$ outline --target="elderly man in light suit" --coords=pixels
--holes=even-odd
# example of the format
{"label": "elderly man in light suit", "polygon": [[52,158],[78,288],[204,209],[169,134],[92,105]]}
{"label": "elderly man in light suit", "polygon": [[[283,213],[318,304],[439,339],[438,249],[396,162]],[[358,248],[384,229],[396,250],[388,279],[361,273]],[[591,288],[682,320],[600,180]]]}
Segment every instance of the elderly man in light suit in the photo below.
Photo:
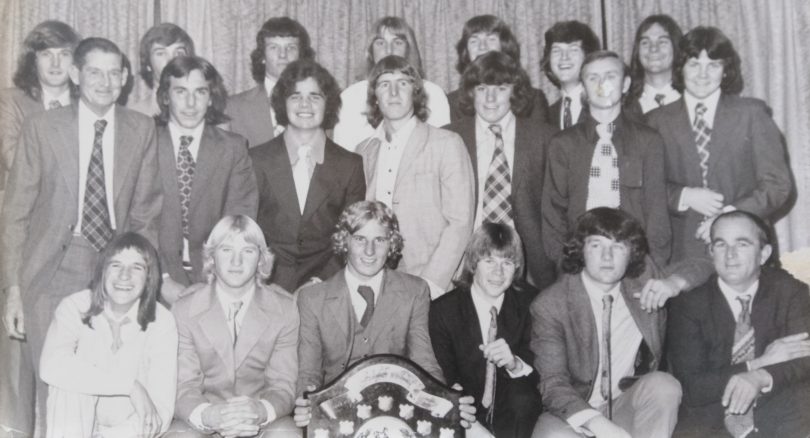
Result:
{"label": "elderly man in light suit", "polygon": [[424,122],[427,116],[426,97],[422,80],[414,67],[403,58],[393,55],[381,59],[369,74],[369,122],[377,128],[375,134],[358,146],[356,152],[363,156],[367,186],[366,199],[380,201],[391,207],[399,219],[403,237],[408,243],[403,252],[399,270],[421,277],[429,283],[432,299],[440,296],[449,288],[452,277],[458,267],[473,225],[475,183],[471,161],[460,137],[453,132],[429,126]]}
{"label": "elderly man in light suit", "polygon": [[297,436],[298,431],[288,415],[293,406],[297,361],[299,318],[292,296],[278,286],[264,284],[272,269],[273,257],[267,247],[262,231],[254,221],[245,215],[225,216],[215,225],[204,247],[205,271],[209,282],[190,287],[173,308],[179,334],[177,394],[175,418],[168,435],[198,437],[216,433],[220,436]]}

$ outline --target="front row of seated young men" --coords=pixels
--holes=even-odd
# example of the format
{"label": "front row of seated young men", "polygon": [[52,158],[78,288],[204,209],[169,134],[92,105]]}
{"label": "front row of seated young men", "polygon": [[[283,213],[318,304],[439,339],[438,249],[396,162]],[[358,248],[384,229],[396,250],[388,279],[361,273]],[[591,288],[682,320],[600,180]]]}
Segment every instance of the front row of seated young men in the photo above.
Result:
{"label": "front row of seated young men", "polygon": [[[203,247],[206,282],[187,288],[169,313],[157,300],[160,270],[152,244],[135,232],[116,236],[101,255],[89,289],[67,296],[58,306],[41,354],[41,375],[50,388],[47,410],[49,436],[198,436],[298,436],[309,421],[312,407],[302,394],[332,380],[353,363],[371,354],[392,353],[408,357],[441,381],[462,386],[467,395],[461,401],[462,425],[500,437],[669,437],[678,425],[682,436],[754,436],[805,437],[810,430],[810,341],[810,296],[807,286],[778,269],[764,266],[772,253],[768,228],[760,218],[743,211],[724,213],[711,226],[711,255],[718,273],[702,286],[676,298],[667,323],[662,310],[643,309],[641,295],[647,279],[657,274],[646,266],[649,246],[640,223],[623,211],[602,207],[581,215],[566,246],[562,278],[540,294],[519,280],[524,264],[519,235],[510,226],[485,222],[475,233],[467,249],[459,287],[431,303],[426,281],[391,269],[404,245],[395,214],[379,201],[361,201],[344,210],[333,238],[333,249],[346,266],[324,282],[302,289],[295,298],[275,284],[265,285],[274,264],[260,227],[246,215],[227,216],[217,223]],[[661,371],[666,329],[671,374]]]}

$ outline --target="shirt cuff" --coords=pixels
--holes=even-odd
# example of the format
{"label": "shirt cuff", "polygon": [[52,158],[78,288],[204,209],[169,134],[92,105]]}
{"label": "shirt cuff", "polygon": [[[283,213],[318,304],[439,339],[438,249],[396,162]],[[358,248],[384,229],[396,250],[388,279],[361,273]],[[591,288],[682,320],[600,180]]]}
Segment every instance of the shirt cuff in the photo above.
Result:
{"label": "shirt cuff", "polygon": [[214,430],[204,425],[202,421],[202,415],[203,411],[211,405],[210,403],[202,403],[195,408],[191,413],[188,420],[191,425],[196,428],[202,431],[208,433]]}
{"label": "shirt cuff", "polygon": [[511,378],[517,378],[524,377],[530,375],[533,369],[529,366],[519,357],[515,355],[515,358],[518,362],[517,372],[508,371],[510,370],[506,370],[508,374]]}
{"label": "shirt cuff", "polygon": [[684,200],[684,191],[686,187],[685,188],[681,190],[679,197],[677,209],[680,212],[688,210],[688,207],[685,205]]}
{"label": "shirt cuff", "polygon": [[265,426],[274,421],[278,417],[272,405],[267,400],[261,399],[260,400],[266,411],[266,420],[259,426]]}
{"label": "shirt cuff", "polygon": [[598,410],[592,409],[586,409],[572,415],[566,420],[569,425],[578,433],[585,433],[586,429],[583,428],[583,425],[594,418],[602,415]]}

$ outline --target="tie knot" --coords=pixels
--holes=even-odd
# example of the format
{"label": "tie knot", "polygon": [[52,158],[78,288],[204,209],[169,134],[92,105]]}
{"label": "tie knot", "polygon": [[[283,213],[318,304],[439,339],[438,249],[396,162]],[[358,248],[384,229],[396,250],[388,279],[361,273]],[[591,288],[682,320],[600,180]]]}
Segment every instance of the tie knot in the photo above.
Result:
{"label": "tie knot", "polygon": [[495,325],[497,320],[498,311],[496,307],[494,306],[493,305],[490,309],[491,323],[493,325]]}
{"label": "tie knot", "polygon": [[605,306],[609,306],[613,304],[614,298],[611,294],[605,293],[602,298],[603,303]]}
{"label": "tie knot", "polygon": [[312,148],[311,146],[300,146],[297,151],[299,160],[309,160],[311,154]]}
{"label": "tie knot", "polygon": [[60,101],[55,99],[53,100],[51,100],[48,104],[49,109],[56,109],[62,107],[62,105]]}
{"label": "tie knot", "polygon": [[102,135],[107,125],[107,121],[103,119],[99,119],[101,120],[97,120],[94,124],[96,135]]}
{"label": "tie knot", "polygon": [[742,295],[735,298],[740,302],[740,303],[742,307],[742,312],[744,313],[748,313],[749,305],[750,307],[751,295]]}
{"label": "tie knot", "polygon": [[180,147],[183,148],[188,148],[192,142],[193,140],[193,136],[187,136],[185,135],[180,137]]}
{"label": "tie knot", "polygon": [[243,301],[236,301],[231,303],[230,304],[230,312],[229,319],[231,320],[235,320],[237,316],[243,305]]}
{"label": "tie knot", "polygon": [[563,102],[564,108],[569,109],[572,102],[572,101],[571,97],[564,97]]}
{"label": "tie knot", "polygon": [[615,123],[601,123],[596,125],[596,130],[597,134],[601,140],[610,141],[612,138],[613,132],[615,128]]}
{"label": "tie knot", "polygon": [[695,109],[695,113],[697,117],[703,117],[705,113],[706,113],[708,109],[706,105],[702,102],[698,102],[696,105]]}
{"label": "tie knot", "polygon": [[662,106],[664,103],[666,96],[665,94],[656,94],[654,97],[654,99],[659,106]]}
{"label": "tie knot", "polygon": [[501,125],[497,124],[492,124],[488,127],[493,133],[496,137],[500,137],[502,134],[502,129]]}
{"label": "tie knot", "polygon": [[370,286],[362,285],[358,287],[358,292],[368,305],[374,306],[374,294],[373,290]]}

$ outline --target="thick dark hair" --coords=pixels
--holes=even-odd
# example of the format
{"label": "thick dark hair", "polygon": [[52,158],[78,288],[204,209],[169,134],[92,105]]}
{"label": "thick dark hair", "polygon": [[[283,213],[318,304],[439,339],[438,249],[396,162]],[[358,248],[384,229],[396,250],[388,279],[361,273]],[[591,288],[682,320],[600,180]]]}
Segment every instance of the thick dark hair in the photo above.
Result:
{"label": "thick dark hair", "polygon": [[599,60],[606,59],[614,59],[618,61],[622,66],[622,70],[623,78],[627,76],[628,68],[619,55],[615,52],[607,50],[599,50],[590,53],[586,55],[584,59],[580,68],[580,80],[583,81],[583,74],[586,66],[589,64]]}
{"label": "thick dark hair", "polygon": [[363,200],[352,204],[343,211],[335,227],[337,231],[331,235],[333,254],[345,259],[348,253],[349,238],[358,230],[372,220],[376,220],[381,225],[386,228],[389,241],[389,246],[386,264],[389,268],[395,268],[400,258],[404,244],[404,240],[400,232],[397,218],[392,209],[380,201],[371,201]]}
{"label": "thick dark hair", "polygon": [[472,285],[477,265],[481,259],[493,255],[510,259],[515,263],[516,267],[511,283],[513,283],[522,277],[525,266],[522,241],[516,230],[510,226],[500,223],[484,222],[472,235],[464,254],[462,271],[457,283],[462,286],[468,287]]}
{"label": "thick dark hair", "polygon": [[127,249],[133,249],[145,259],[147,272],[143,291],[141,293],[137,321],[142,331],[146,331],[147,325],[155,320],[156,303],[161,281],[161,271],[159,265],[157,252],[153,246],[146,238],[135,232],[127,232],[115,237],[103,250],[95,267],[93,277],[89,286],[91,293],[91,304],[89,309],[82,317],[82,322],[92,328],[90,318],[103,312],[106,300],[105,281],[107,267],[111,259],[117,254]]}
{"label": "thick dark hair", "polygon": [[415,116],[420,120],[424,122],[427,118],[429,114],[429,110],[427,106],[428,99],[421,76],[416,69],[404,58],[394,55],[389,55],[380,60],[370,72],[369,77],[367,95],[367,104],[369,111],[367,118],[371,126],[376,128],[382,121],[384,117],[379,107],[375,92],[379,77],[387,73],[400,73],[412,79],[414,87],[413,94],[413,111]]}
{"label": "thick dark hair", "polygon": [[34,100],[39,100],[42,92],[37,73],[36,60],[37,52],[53,48],[69,48],[72,52],[81,38],[71,26],[60,21],[51,20],[40,23],[31,30],[23,42],[23,49],[17,61],[17,67],[13,77],[13,84]]}
{"label": "thick dark hair", "polygon": [[589,26],[580,21],[567,21],[557,22],[544,33],[545,44],[541,66],[542,69],[548,78],[555,86],[560,87],[560,83],[558,79],[551,70],[550,61],[551,50],[554,43],[571,43],[577,41],[582,41],[582,49],[585,55],[600,49],[600,44],[599,39]]}
{"label": "thick dark hair", "polygon": [[612,239],[618,242],[623,242],[630,248],[630,256],[625,276],[629,278],[635,278],[642,274],[645,268],[645,257],[649,252],[648,242],[643,227],[633,216],[621,210],[605,207],[600,207],[589,210],[578,218],[573,233],[563,248],[562,271],[569,274],[579,274],[585,266],[584,253],[585,240],[588,236],[599,235]]}
{"label": "thick dark hair", "polygon": [[164,67],[159,82],[157,93],[157,101],[160,108],[160,114],[156,117],[158,122],[162,124],[168,124],[170,117],[170,95],[171,78],[183,78],[189,75],[193,70],[199,70],[209,85],[211,103],[208,108],[205,115],[205,122],[211,125],[217,125],[230,120],[224,111],[227,103],[227,92],[222,78],[212,64],[204,58],[195,56],[180,56],[173,59]]}
{"label": "thick dark hair", "polygon": [[520,45],[510,28],[502,19],[493,15],[478,15],[466,21],[463,30],[462,35],[456,45],[456,49],[458,56],[456,67],[459,74],[463,75],[468,65],[474,60],[470,59],[470,55],[467,47],[467,43],[470,37],[475,34],[481,32],[497,34],[500,40],[501,47],[500,51],[513,58],[516,62],[520,63]]}
{"label": "thick dark hair", "polygon": [[276,121],[279,125],[287,126],[289,122],[286,106],[286,100],[295,93],[297,83],[312,77],[315,80],[325,97],[325,111],[323,121],[321,125],[321,129],[332,129],[338,121],[338,116],[342,103],[340,96],[340,88],[333,76],[323,67],[312,59],[300,59],[287,65],[278,80],[273,90],[271,98],[271,105],[275,113]]}
{"label": "thick dark hair", "polygon": [[250,53],[251,65],[251,72],[254,79],[257,83],[263,83],[265,76],[265,63],[264,54],[267,38],[278,37],[290,37],[298,39],[299,47],[299,59],[314,59],[315,53],[312,47],[309,35],[305,28],[297,21],[288,17],[284,16],[271,18],[264,23],[256,35],[256,48]]}
{"label": "thick dark hair", "polygon": [[387,16],[381,18],[373,24],[374,35],[368,45],[366,55],[366,71],[369,75],[375,65],[373,57],[373,45],[375,40],[382,37],[384,30],[387,30],[397,37],[406,41],[407,49],[405,56],[409,64],[414,67],[421,77],[424,77],[424,71],[422,65],[421,57],[413,30],[403,18],[392,16]]}
{"label": "thick dark hair", "polygon": [[650,15],[641,22],[637,30],[635,35],[629,70],[629,74],[631,78],[631,85],[627,97],[628,101],[632,101],[638,99],[643,92],[645,72],[644,68],[640,61],[640,44],[643,34],[655,24],[660,25],[669,36],[672,45],[673,55],[672,67],[673,71],[676,63],[680,56],[679,44],[683,34],[681,29],[677,23],[671,16],[663,14],[657,15]]}
{"label": "thick dark hair", "polygon": [[186,46],[188,56],[195,56],[195,51],[194,42],[185,30],[172,23],[161,23],[150,28],[141,39],[139,48],[140,68],[139,74],[149,88],[153,89],[160,78],[155,78],[150,61],[152,46],[157,43],[167,46],[180,42]]}
{"label": "thick dark hair", "polygon": [[724,94],[735,95],[742,92],[744,85],[741,69],[741,60],[731,41],[725,36],[721,30],[715,27],[708,27],[700,26],[693,29],[683,36],[679,43],[680,53],[675,65],[673,83],[673,87],[680,92],[684,92],[683,67],[690,58],[698,58],[701,51],[706,50],[708,57],[714,60],[722,60],[724,66],[723,71],[723,76],[720,87]]}
{"label": "thick dark hair", "polygon": [[510,84],[514,86],[510,100],[511,111],[518,117],[528,117],[532,112],[534,100],[534,91],[527,73],[520,65],[517,59],[505,53],[492,51],[479,57],[468,66],[464,72],[461,82],[461,91],[459,101],[460,111],[470,116],[475,115],[474,101],[475,97],[475,87],[482,84],[487,85],[493,85]]}

